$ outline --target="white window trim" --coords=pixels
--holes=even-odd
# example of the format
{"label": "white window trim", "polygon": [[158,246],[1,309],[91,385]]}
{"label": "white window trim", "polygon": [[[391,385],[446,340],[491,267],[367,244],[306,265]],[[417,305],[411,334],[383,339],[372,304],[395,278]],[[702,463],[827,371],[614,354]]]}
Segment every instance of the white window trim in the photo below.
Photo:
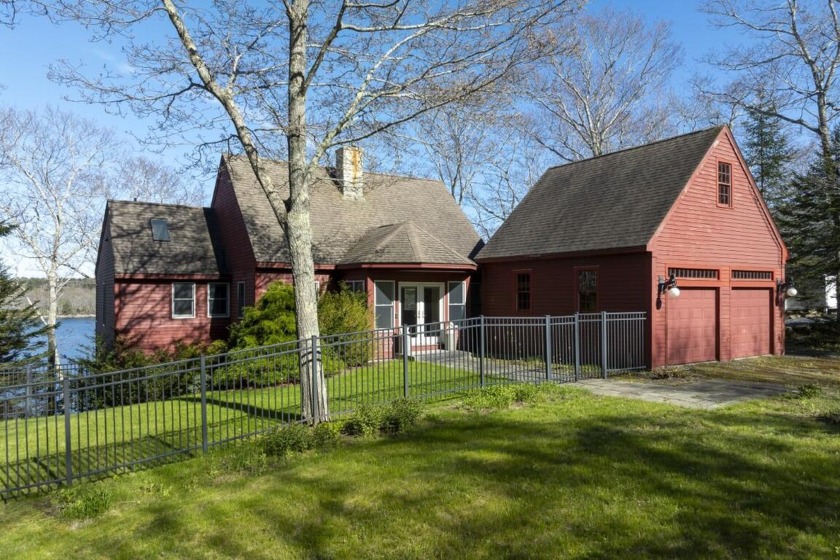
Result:
{"label": "white window trim", "polygon": [[[388,283],[392,285],[392,292],[393,296],[389,304],[382,304],[378,303],[377,298],[378,292],[374,286],[374,327],[376,328],[375,322],[376,320],[376,307],[389,307],[391,311],[391,320],[392,328],[397,325],[398,319],[395,318],[396,304],[398,297],[396,282],[392,280],[378,280],[374,282],[374,285]],[[387,327],[379,327],[382,328],[389,328]]]}
{"label": "white window trim", "polygon": [[[230,284],[223,282],[211,282],[207,284],[207,314],[208,318],[225,318],[230,316]],[[224,314],[213,314],[212,311],[211,290],[211,286],[225,286],[227,295],[225,299],[226,308]]]}
{"label": "white window trim", "polygon": [[[196,296],[196,286],[195,282],[173,282],[171,289],[171,317],[174,319],[191,319],[195,318]],[[175,314],[175,285],[190,285],[192,289],[192,295],[191,299],[192,305],[191,307],[192,311],[190,315],[182,314]]]}
{"label": "white window trim", "polygon": [[[447,290],[447,320],[452,322],[451,311],[452,306],[463,306],[464,314],[464,318],[467,318],[466,298],[467,293],[466,290],[466,283],[463,281],[449,281],[446,286]],[[462,301],[458,302],[452,302],[452,287],[460,284],[462,287]]]}

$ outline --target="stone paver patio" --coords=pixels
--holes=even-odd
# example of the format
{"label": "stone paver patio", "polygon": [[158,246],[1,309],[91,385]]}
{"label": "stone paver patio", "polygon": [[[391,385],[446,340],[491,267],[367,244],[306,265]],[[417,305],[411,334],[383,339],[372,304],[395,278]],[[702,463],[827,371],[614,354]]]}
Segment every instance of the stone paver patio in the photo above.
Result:
{"label": "stone paver patio", "polygon": [[756,382],[743,382],[720,380],[705,380],[682,383],[678,385],[653,382],[630,382],[613,379],[590,379],[581,381],[577,384],[599,395],[631,398],[655,402],[662,402],[690,408],[712,409],[756,398],[769,397],[785,393],[788,389],[780,385]]}

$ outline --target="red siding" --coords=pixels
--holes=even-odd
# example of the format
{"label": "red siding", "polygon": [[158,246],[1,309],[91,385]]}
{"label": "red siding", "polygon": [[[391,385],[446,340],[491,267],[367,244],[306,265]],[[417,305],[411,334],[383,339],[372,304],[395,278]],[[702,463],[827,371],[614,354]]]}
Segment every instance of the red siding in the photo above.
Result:
{"label": "red siding", "polygon": [[[576,270],[598,270],[598,311],[621,312],[644,311],[650,304],[647,278],[650,272],[650,255],[645,253],[631,254],[571,258],[525,259],[519,261],[487,263],[482,265],[482,314],[489,316],[505,316],[522,315],[533,316],[574,314],[578,309]],[[529,312],[516,312],[515,287],[516,274],[530,271],[531,295],[531,308]]]}
{"label": "red siding", "polygon": [[[700,165],[649,245],[653,253],[653,268],[650,280],[654,298],[656,294],[655,286],[659,276],[666,276],[671,268],[717,270],[717,279],[682,279],[678,281],[680,287],[717,289],[717,331],[718,359],[725,361],[744,355],[743,338],[735,338],[732,311],[732,289],[762,289],[767,295],[763,326],[754,326],[767,333],[769,347],[760,353],[784,353],[784,323],[783,306],[775,298],[775,280],[783,277],[786,251],[780,242],[774,227],[729,132],[725,130]],[[673,363],[669,358],[671,343],[667,333],[669,298],[663,296],[661,308],[651,314],[653,345],[653,368]],[[718,204],[717,168],[720,161],[732,163],[732,204],[729,208]],[[771,272],[772,280],[740,280],[732,278],[735,270]]]}
{"label": "red siding", "polygon": [[[784,265],[784,255],[756,189],[751,185],[747,170],[743,167],[729,135],[721,134],[718,141],[698,168],[650,244],[654,256],[661,262],[712,263],[718,266],[737,264],[741,267],[776,270]],[[731,162],[732,166],[732,188],[733,202],[731,207],[718,206],[717,166],[719,161]]]}
{"label": "red siding", "polygon": [[207,343],[213,340],[225,338],[230,320],[226,318],[208,318],[207,313],[207,281],[196,282],[195,317],[186,319],[172,319],[171,312],[172,281],[116,281],[116,334],[123,337],[129,345],[134,346],[145,351],[153,351],[160,348],[171,349],[175,342],[191,343]]}
{"label": "red siding", "polygon": [[236,316],[238,307],[238,300],[237,283],[245,282],[245,305],[252,307],[257,298],[255,291],[255,275],[256,261],[241,211],[233,189],[227,167],[220,167],[211,206],[214,210],[216,220],[220,229],[219,234],[226,257],[226,261],[231,277],[231,315]]}

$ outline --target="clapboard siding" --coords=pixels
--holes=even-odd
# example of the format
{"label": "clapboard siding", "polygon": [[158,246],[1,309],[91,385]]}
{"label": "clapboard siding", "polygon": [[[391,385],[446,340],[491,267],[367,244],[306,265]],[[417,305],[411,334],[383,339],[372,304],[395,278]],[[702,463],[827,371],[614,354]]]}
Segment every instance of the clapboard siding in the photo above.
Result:
{"label": "clapboard siding", "polygon": [[[208,343],[213,340],[226,338],[230,318],[210,318],[207,311],[208,299],[208,280],[195,281],[195,316],[191,318],[172,318],[172,280],[133,280],[129,281],[116,281],[115,297],[117,322],[115,330],[117,336],[121,337],[131,346],[146,351],[153,351],[159,349],[172,349],[176,342],[189,344],[198,343]],[[182,283],[190,280],[177,280]]]}
{"label": "clapboard siding", "polygon": [[227,166],[221,165],[217,176],[216,185],[211,205],[214,210],[219,230],[219,234],[227,259],[228,266],[231,274],[231,314],[236,315],[239,303],[237,285],[240,281],[245,283],[245,306],[253,306],[258,296],[255,291],[255,269],[256,263],[253,248],[245,226],[244,219],[231,182]]}
{"label": "clapboard siding", "polygon": [[[778,240],[760,195],[753,185],[729,134],[724,131],[707,155],[650,243],[650,247],[659,259],[669,261],[716,263],[720,265],[733,265],[764,270],[778,268],[783,265],[784,251]],[[718,162],[729,162],[732,167],[732,186],[733,202],[731,208],[718,205],[718,187],[717,176]]]}

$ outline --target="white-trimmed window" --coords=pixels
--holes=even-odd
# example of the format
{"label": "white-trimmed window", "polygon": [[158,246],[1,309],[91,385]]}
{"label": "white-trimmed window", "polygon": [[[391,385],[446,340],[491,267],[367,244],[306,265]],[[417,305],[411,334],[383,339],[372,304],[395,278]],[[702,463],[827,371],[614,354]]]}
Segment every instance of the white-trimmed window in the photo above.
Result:
{"label": "white-trimmed window", "polygon": [[229,317],[229,288],[227,283],[208,283],[208,317]]}
{"label": "white-trimmed window", "polygon": [[375,295],[374,299],[375,311],[375,328],[394,328],[394,317],[395,281],[375,281]]}
{"label": "white-trimmed window", "polygon": [[466,318],[466,290],[464,282],[448,282],[448,301],[449,321],[459,321]]}
{"label": "white-trimmed window", "polygon": [[195,318],[195,283],[181,283],[177,282],[172,284],[172,318]]}
{"label": "white-trimmed window", "polygon": [[245,282],[237,282],[237,316],[241,319],[244,315],[244,309],[246,305],[245,300]]}

